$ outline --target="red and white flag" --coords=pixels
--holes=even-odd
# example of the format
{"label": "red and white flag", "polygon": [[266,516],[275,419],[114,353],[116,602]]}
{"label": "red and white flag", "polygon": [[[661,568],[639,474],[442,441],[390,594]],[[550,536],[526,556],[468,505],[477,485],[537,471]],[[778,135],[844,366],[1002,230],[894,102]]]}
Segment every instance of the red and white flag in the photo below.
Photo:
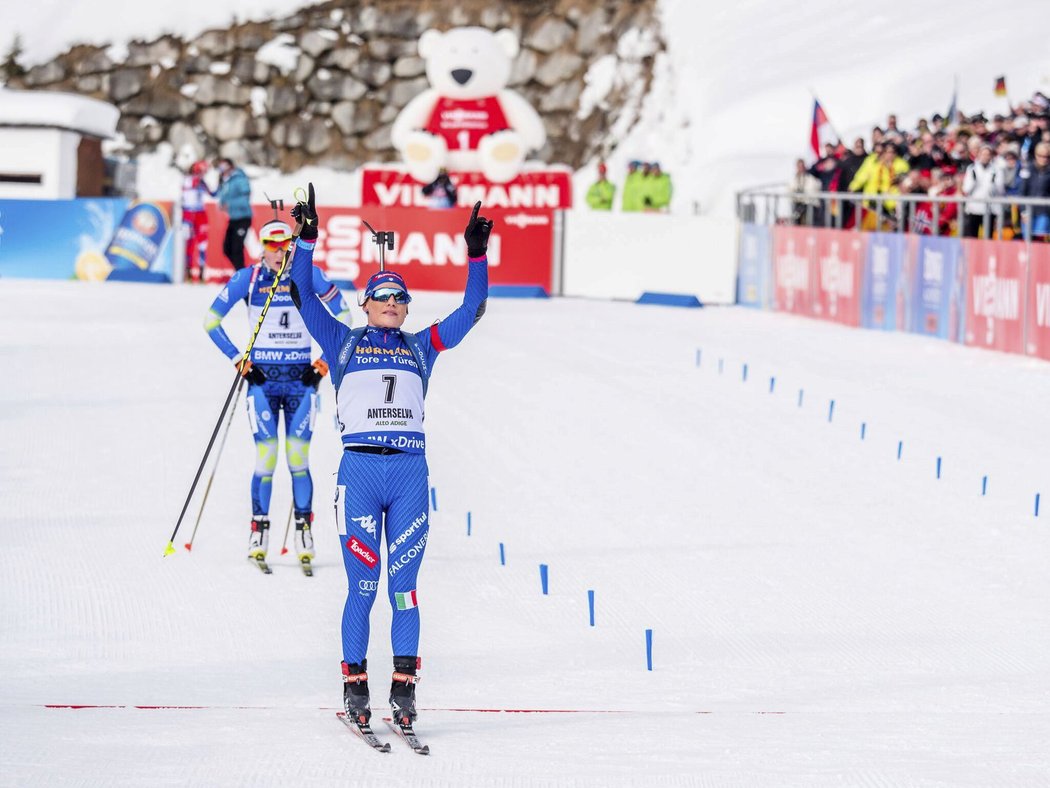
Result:
{"label": "red and white flag", "polygon": [[810,137],[810,143],[815,158],[819,160],[823,155],[822,151],[825,143],[838,144],[838,137],[831,125],[823,108],[815,98]]}

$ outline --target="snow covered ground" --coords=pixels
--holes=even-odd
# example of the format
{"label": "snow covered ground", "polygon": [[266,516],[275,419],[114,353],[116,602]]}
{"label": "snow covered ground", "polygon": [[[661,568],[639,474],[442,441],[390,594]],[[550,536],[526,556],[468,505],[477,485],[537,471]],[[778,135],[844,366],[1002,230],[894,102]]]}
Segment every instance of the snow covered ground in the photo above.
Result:
{"label": "snow covered ground", "polygon": [[[177,539],[178,556],[160,557],[230,381],[230,369],[199,327],[213,292],[196,287],[0,281],[7,328],[0,337],[0,512],[0,785],[891,785],[1050,785],[1050,634],[1050,511],[1033,516],[1034,493],[1049,494],[1050,365],[1029,359],[734,308],[686,310],[575,300],[495,301],[473,334],[438,364],[428,400],[429,459],[437,501],[420,587],[424,666],[418,727],[434,754],[423,759],[397,743],[389,756],[370,752],[334,719],[341,697],[338,628],[346,586],[330,503],[338,453],[329,383],[312,451],[319,552],[315,578],[275,555],[273,576],[264,576],[245,562],[252,449],[245,417],[237,414],[192,554],[181,549],[197,509]],[[382,591],[369,652],[378,711],[390,655]],[[422,327],[457,304],[452,294],[420,294],[413,303],[409,326]],[[278,548],[290,495],[287,474],[277,473],[272,511]],[[588,627],[586,590],[596,590],[597,626]],[[646,671],[644,632],[654,630],[653,672]],[[550,565],[550,596],[540,593],[538,564]],[[235,341],[247,333],[246,318],[228,318]],[[578,713],[499,713],[490,710],[560,710]]]}

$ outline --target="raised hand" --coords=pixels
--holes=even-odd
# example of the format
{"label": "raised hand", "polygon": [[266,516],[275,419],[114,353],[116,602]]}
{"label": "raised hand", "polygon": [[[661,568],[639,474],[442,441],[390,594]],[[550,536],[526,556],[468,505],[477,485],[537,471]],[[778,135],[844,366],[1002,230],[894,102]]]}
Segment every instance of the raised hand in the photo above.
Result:
{"label": "raised hand", "polygon": [[[291,211],[291,215],[301,227],[299,237],[306,241],[315,241],[318,235],[318,217],[316,211],[315,192],[312,182],[308,184],[308,196],[306,201],[298,201]],[[296,191],[301,193],[301,188]]]}
{"label": "raised hand", "polygon": [[482,257],[486,255],[489,236],[493,226],[493,221],[478,215],[482,204],[479,200],[474,206],[470,219],[464,233],[464,237],[467,243],[468,256],[472,258]]}

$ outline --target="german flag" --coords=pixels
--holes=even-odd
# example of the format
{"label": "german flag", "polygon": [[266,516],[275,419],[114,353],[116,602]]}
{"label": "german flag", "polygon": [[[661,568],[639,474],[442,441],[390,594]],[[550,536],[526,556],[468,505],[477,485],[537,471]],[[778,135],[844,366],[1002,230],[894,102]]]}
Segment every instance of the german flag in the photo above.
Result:
{"label": "german flag", "polygon": [[999,76],[996,80],[994,93],[998,97],[1007,97],[1006,79],[1005,76]]}

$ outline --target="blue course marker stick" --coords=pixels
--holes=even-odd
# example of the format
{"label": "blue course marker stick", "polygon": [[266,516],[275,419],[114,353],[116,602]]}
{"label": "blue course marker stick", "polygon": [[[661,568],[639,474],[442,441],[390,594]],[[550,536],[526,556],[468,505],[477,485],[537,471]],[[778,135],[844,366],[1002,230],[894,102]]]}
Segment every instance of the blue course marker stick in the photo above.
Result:
{"label": "blue course marker stick", "polygon": [[861,426],[860,439],[863,440],[865,439],[866,431],[866,422],[862,422]]}
{"label": "blue course marker stick", "polygon": [[897,456],[897,460],[900,461],[902,456],[903,442],[901,439],[898,443]]}
{"label": "blue course marker stick", "polygon": [[804,393],[803,389],[799,389],[798,400],[798,407],[802,407],[803,403],[803,399]]}
{"label": "blue course marker stick", "polygon": [[701,350],[697,348],[696,353],[696,358],[695,362],[697,367],[701,367]]}
{"label": "blue course marker stick", "polygon": [[1035,499],[1034,516],[1037,517],[1039,516],[1040,498],[1040,494],[1036,492]]}
{"label": "blue course marker stick", "polygon": [[748,371],[748,364],[744,362],[742,370],[742,381],[745,382],[747,381]]}
{"label": "blue course marker stick", "polygon": [[595,627],[595,594],[594,590],[588,590],[589,623],[591,627]]}
{"label": "blue course marker stick", "polygon": [[501,565],[505,565],[505,552],[504,543],[500,542],[499,545],[500,557],[500,561]]}
{"label": "blue course marker stick", "polygon": [[652,629],[645,629],[646,643],[646,649],[647,671],[653,671],[652,650]]}
{"label": "blue course marker stick", "polygon": [[835,403],[835,399],[831,399],[829,403],[828,418],[828,422],[831,423],[833,419],[833,415]]}
{"label": "blue course marker stick", "polygon": [[770,379],[769,388],[769,392],[770,394],[774,393],[775,383],[775,376],[771,376]]}
{"label": "blue course marker stick", "polygon": [[467,537],[471,536],[472,526],[472,519],[471,512],[467,511]]}
{"label": "blue course marker stick", "polygon": [[942,462],[942,458],[938,455],[936,463],[936,478],[939,479],[941,478]]}
{"label": "blue course marker stick", "polygon": [[548,596],[548,565],[544,564],[540,564],[539,567],[542,593]]}
{"label": "blue course marker stick", "polygon": [[984,475],[982,479],[982,487],[981,496],[985,496],[987,491],[988,477],[987,475]]}
{"label": "blue course marker stick", "polygon": [[721,357],[719,360],[718,367],[719,374],[722,374],[724,365],[724,361]]}
{"label": "blue course marker stick", "polygon": [[432,487],[430,491],[431,495],[431,508],[433,511],[437,511],[436,488]]}

